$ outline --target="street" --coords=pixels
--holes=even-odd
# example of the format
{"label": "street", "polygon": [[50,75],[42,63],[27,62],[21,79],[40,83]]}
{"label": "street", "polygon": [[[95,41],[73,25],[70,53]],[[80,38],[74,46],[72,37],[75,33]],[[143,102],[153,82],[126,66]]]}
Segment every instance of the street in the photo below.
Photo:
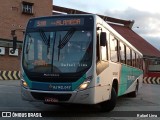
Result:
{"label": "street", "polygon": [[[99,112],[99,107],[97,106],[77,105],[60,105],[62,106],[54,105],[47,105],[42,103],[34,102],[23,101],[21,98],[20,94],[20,81],[18,80],[9,80],[7,81],[0,81],[0,110],[1,112],[6,111],[19,112],[23,113],[24,112],[38,112],[42,113],[49,112],[49,115],[56,116],[54,117],[58,118],[62,116],[64,120],[66,116],[70,119],[75,119],[73,118],[82,119],[82,118],[89,119],[93,116],[93,119],[99,118],[97,119],[104,119],[106,118],[111,120],[116,119],[116,120],[120,119],[124,119],[128,120],[130,116],[131,113],[131,117],[135,115],[137,115],[131,119],[138,120],[145,119],[151,120],[151,118],[154,119],[159,119],[154,117],[158,117],[157,112],[152,112],[155,111],[160,111],[160,91],[159,93],[160,88],[159,85],[145,84],[143,84],[143,87],[139,90],[139,94],[136,98],[132,98],[124,96],[123,97],[119,97],[117,101],[117,104],[114,110],[108,113],[103,113]],[[145,114],[150,115],[148,114],[155,115],[155,116],[144,116]],[[46,118],[51,119],[51,116]],[[6,119],[4,118],[0,118],[1,119]],[[43,120],[43,115],[42,117]]]}

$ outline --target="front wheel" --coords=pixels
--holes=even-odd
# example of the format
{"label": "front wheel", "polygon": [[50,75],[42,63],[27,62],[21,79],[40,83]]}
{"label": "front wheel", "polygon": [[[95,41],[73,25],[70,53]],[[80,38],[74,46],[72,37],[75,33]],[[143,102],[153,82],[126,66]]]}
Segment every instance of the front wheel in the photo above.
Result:
{"label": "front wheel", "polygon": [[116,107],[117,96],[116,92],[114,88],[112,88],[111,95],[111,99],[102,103],[100,103],[102,113],[103,112],[108,112],[114,109],[115,105]]}

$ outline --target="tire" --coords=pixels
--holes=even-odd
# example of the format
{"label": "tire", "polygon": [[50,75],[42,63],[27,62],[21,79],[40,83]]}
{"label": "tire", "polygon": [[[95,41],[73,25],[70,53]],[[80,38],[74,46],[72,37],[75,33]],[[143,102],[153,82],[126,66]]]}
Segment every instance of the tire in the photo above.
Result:
{"label": "tire", "polygon": [[137,97],[138,93],[139,83],[137,82],[136,86],[135,91],[132,92],[127,95],[130,97],[134,97],[132,98]]}
{"label": "tire", "polygon": [[111,99],[102,103],[100,103],[102,113],[103,112],[108,112],[114,109],[115,105],[116,107],[117,96],[116,92],[114,88],[112,88],[111,95]]}

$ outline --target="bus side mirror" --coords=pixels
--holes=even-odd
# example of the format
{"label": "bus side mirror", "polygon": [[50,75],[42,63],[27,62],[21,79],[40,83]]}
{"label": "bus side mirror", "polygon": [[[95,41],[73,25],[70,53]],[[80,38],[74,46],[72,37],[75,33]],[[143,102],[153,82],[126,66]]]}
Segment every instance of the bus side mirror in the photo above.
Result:
{"label": "bus side mirror", "polygon": [[106,35],[107,37],[106,32],[101,32],[100,37],[100,46],[106,46],[107,42]]}

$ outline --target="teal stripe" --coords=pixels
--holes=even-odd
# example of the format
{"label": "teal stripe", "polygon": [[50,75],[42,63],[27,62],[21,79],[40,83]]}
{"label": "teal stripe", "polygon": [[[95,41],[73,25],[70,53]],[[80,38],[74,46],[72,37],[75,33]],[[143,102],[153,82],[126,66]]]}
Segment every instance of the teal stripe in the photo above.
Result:
{"label": "teal stripe", "polygon": [[73,91],[79,87],[85,80],[86,78],[86,74],[84,74],[79,80],[73,83],[72,84],[72,89]]}
{"label": "teal stripe", "polygon": [[125,65],[122,65],[121,68],[120,80],[119,87],[118,96],[123,95],[126,91],[133,83],[142,73],[143,75],[143,71],[139,69]]}

